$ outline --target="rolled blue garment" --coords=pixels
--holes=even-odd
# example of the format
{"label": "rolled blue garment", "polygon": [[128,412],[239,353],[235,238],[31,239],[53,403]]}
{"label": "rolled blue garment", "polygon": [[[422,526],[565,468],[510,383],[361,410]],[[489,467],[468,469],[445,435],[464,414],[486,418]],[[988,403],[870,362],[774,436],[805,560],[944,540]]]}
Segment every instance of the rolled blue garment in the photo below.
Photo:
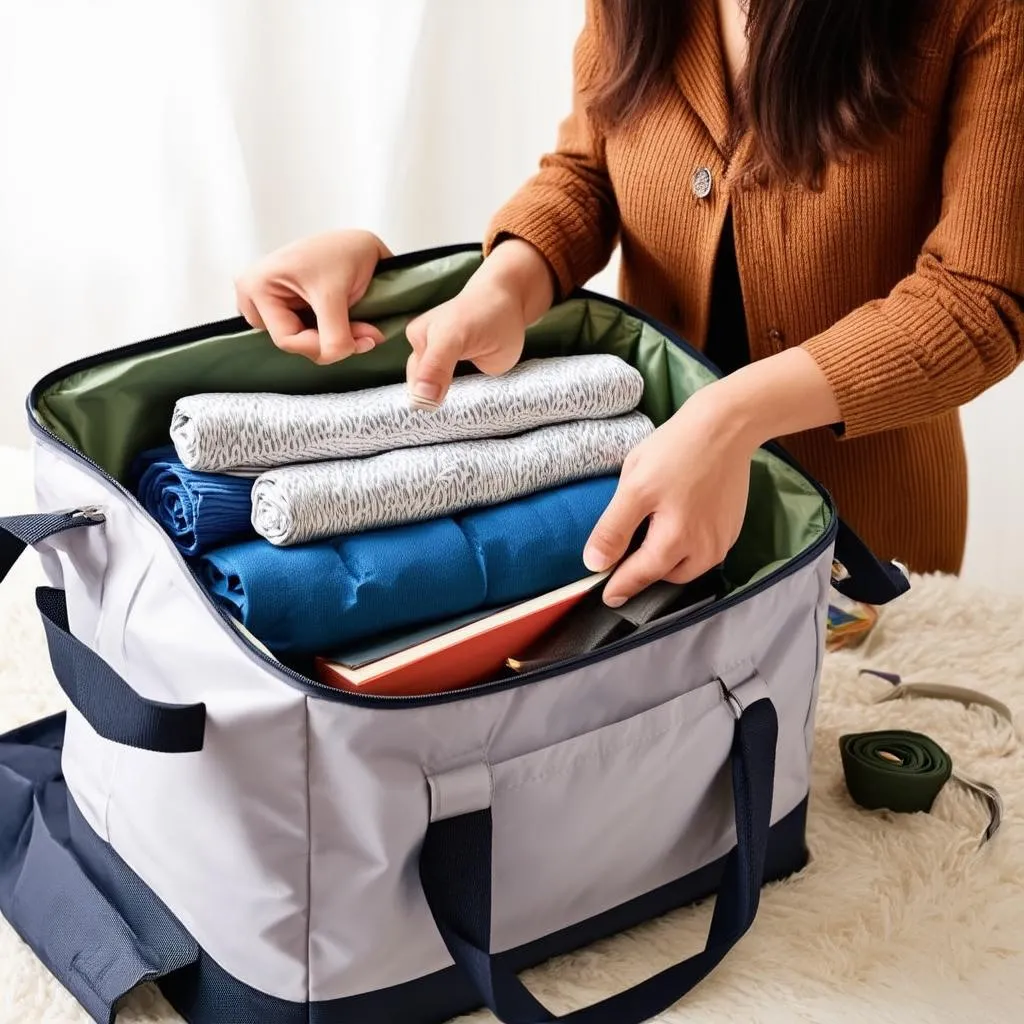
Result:
{"label": "rolled blue garment", "polygon": [[582,578],[588,573],[582,561],[582,552],[597,521],[612,499],[618,482],[617,475],[593,479],[536,493],[523,499],[456,516],[480,563],[487,568],[487,604],[500,606],[553,590]]}
{"label": "rolled blue garment", "polygon": [[140,501],[149,513],[165,530],[185,556],[195,556],[225,543],[254,533],[251,523],[251,493],[254,480],[231,476],[198,472],[187,469],[177,456],[172,446],[144,453],[135,463],[138,482],[136,490]]}
{"label": "rolled blue garment", "polygon": [[537,596],[587,576],[581,557],[587,538],[614,494],[618,477],[600,477],[462,515],[283,548],[261,539],[226,546],[204,555],[199,568],[213,597],[274,653],[321,654],[375,636]]}

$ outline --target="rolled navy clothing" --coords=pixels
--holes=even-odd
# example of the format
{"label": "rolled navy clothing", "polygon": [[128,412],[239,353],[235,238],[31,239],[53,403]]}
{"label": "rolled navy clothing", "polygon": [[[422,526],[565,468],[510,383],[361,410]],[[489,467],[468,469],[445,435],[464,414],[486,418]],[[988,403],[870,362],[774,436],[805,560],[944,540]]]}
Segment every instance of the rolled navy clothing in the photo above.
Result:
{"label": "rolled navy clothing", "polygon": [[618,478],[607,476],[460,515],[280,549],[260,538],[223,547],[202,556],[199,569],[213,597],[275,654],[317,654],[392,631],[438,621],[480,609],[525,600],[588,576],[581,556],[588,537],[614,495]]}
{"label": "rolled navy clothing", "polygon": [[136,494],[149,514],[161,525],[184,555],[195,556],[227,542],[254,534],[251,522],[251,494],[254,480],[231,476],[196,472],[184,466],[171,446],[144,453],[135,462],[137,476]]}
{"label": "rolled navy clothing", "polygon": [[643,397],[644,381],[639,371],[615,355],[597,354],[528,360],[500,377],[472,374],[456,378],[442,406],[429,412],[412,407],[405,383],[338,394],[300,395],[253,393],[191,395],[177,401],[172,418],[170,436],[185,466],[200,471],[253,471],[301,463],[364,457],[391,450],[464,440],[510,436],[555,423],[620,416],[635,410]]}
{"label": "rolled navy clothing", "polygon": [[632,449],[654,431],[653,423],[640,412],[605,420],[585,420],[545,427],[511,438],[469,441],[398,450],[366,458],[284,467],[260,475],[252,491],[252,522],[256,532],[277,546],[289,546],[314,540],[453,515],[465,510],[498,504],[580,480],[618,472]]}

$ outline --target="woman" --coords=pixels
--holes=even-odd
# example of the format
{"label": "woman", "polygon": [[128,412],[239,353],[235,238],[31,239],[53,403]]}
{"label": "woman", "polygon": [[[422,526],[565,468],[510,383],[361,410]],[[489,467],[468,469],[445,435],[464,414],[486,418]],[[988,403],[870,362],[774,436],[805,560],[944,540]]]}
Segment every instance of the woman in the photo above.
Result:
{"label": "woman", "polygon": [[[959,571],[966,531],[966,467],[957,408],[1011,372],[1024,353],[1024,2],[1017,0],[617,0],[588,0],[587,24],[575,48],[575,106],[540,171],[493,219],[483,265],[460,295],[410,324],[409,389],[425,408],[441,402],[459,359],[495,375],[511,368],[521,356],[525,327],[607,264],[617,240],[622,246],[622,297],[675,327],[730,374],[697,394],[629,458],[615,498],[586,547],[587,565],[597,571],[620,562],[638,526],[650,520],[645,542],[618,567],[605,596],[615,606],[657,579],[686,582],[720,561],[738,535],[745,508],[751,454],[766,440],[781,436],[800,462],[831,489],[846,518],[883,557],[900,559],[917,571]],[[348,323],[347,309],[361,296],[385,247],[371,235],[350,231],[301,242],[271,256],[238,283],[239,308],[254,326],[266,326],[279,346],[325,363],[367,351],[382,339],[372,326]],[[294,310],[310,305],[320,330],[305,330]]]}

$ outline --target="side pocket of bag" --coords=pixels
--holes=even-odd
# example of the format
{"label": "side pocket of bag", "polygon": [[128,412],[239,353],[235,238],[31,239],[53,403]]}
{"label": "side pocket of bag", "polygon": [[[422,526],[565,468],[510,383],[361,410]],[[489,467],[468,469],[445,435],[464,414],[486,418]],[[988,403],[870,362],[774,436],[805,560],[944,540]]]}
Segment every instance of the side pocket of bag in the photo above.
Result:
{"label": "side pocket of bag", "polygon": [[493,950],[509,949],[592,916],[684,876],[725,855],[736,840],[728,770],[735,720],[717,678],[662,705],[621,721],[491,767],[494,865]]}

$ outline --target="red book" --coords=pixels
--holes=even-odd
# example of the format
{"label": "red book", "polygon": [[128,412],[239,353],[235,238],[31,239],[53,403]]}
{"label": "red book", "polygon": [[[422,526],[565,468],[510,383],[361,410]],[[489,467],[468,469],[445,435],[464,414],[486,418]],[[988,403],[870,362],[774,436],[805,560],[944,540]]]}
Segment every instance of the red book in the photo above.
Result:
{"label": "red book", "polygon": [[321,682],[347,691],[380,695],[415,696],[448,691],[487,681],[503,670],[508,658],[531,646],[586,595],[607,578],[608,573],[599,573],[559,589],[491,614],[370,663],[354,666],[326,656],[316,660],[317,677]]}

